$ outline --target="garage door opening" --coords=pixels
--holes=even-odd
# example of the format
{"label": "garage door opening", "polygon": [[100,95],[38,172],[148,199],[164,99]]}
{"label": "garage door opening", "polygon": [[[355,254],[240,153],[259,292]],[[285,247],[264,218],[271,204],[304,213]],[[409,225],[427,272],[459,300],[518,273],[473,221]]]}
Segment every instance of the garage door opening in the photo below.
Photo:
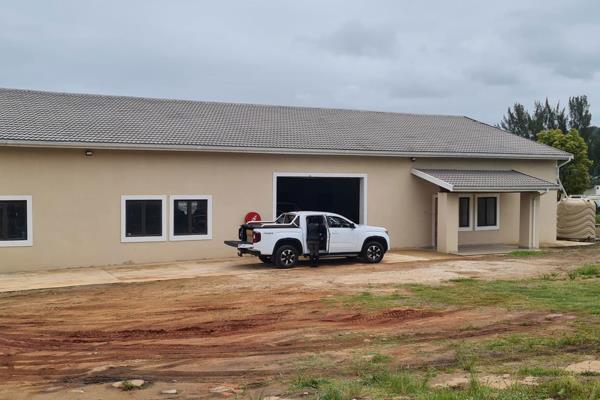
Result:
{"label": "garage door opening", "polygon": [[274,179],[275,189],[275,215],[291,211],[323,211],[337,213],[359,223],[365,223],[366,217],[364,210],[366,202],[364,196],[365,177],[346,176],[342,177],[306,176],[279,176]]}

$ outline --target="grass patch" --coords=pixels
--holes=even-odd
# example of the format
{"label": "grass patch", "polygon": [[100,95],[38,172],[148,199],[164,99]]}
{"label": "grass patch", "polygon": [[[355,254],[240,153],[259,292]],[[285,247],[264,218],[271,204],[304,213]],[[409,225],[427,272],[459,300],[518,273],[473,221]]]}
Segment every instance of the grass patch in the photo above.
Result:
{"label": "grass patch", "polygon": [[588,264],[577,269],[569,272],[568,277],[573,280],[579,277],[584,278],[595,278],[600,277],[600,264]]}
{"label": "grass patch", "polygon": [[561,369],[554,368],[534,367],[521,367],[518,372],[518,375],[523,376],[546,377],[556,377],[560,376],[567,375],[567,372]]}
{"label": "grass patch", "polygon": [[[536,336],[529,334],[513,333],[500,336],[495,338],[477,342],[462,342],[454,345],[455,357],[455,367],[470,372],[476,372],[475,365],[489,365],[491,359],[495,362],[521,360],[526,361],[543,355],[555,358],[559,358],[566,354],[600,352],[600,323],[579,322],[575,326],[575,331],[549,336]],[[565,375],[562,370],[539,367],[532,368],[526,363],[519,371],[518,375],[547,376],[558,376]]]}
{"label": "grass patch", "polygon": [[137,389],[138,389],[138,387],[128,380],[126,380],[122,382],[121,390],[124,391],[131,391]]}
{"label": "grass patch", "polygon": [[545,255],[547,254],[547,252],[539,250],[515,250],[507,254],[507,256],[512,257],[533,257]]}
{"label": "grass patch", "polygon": [[362,398],[368,398],[376,400],[394,398],[403,398],[421,400],[528,400],[534,400],[550,398],[558,400],[592,400],[600,398],[600,383],[596,380],[548,374],[543,375],[546,379],[536,386],[528,386],[516,384],[506,389],[495,389],[487,387],[479,383],[476,375],[472,374],[471,381],[466,387],[452,388],[437,388],[429,386],[429,376],[415,374],[405,370],[382,370],[377,373],[330,380],[309,380],[310,385],[302,387],[294,386],[295,389],[309,388],[315,390],[315,399],[338,400],[348,400]]}
{"label": "grass patch", "polygon": [[600,224],[600,214],[596,214],[596,224]]}
{"label": "grass patch", "polygon": [[[575,312],[600,315],[600,282],[596,279],[577,280],[573,279],[560,279],[552,277],[544,277],[536,279],[520,281],[492,281],[462,280],[439,286],[409,285],[412,295],[409,299],[421,305],[440,306],[462,306],[469,307],[492,306],[504,307],[508,309],[543,309],[568,312]],[[597,267],[588,267],[578,272],[578,276],[584,276],[588,278],[596,278]]]}

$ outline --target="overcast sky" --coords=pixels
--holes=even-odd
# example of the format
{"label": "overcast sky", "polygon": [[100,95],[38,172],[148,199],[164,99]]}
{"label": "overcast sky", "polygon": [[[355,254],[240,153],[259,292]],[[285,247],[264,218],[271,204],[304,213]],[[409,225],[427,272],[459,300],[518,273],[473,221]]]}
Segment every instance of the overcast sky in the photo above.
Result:
{"label": "overcast sky", "polygon": [[0,0],[0,83],[2,87],[205,100],[350,108],[390,111],[465,115],[490,123],[497,123],[508,106],[519,100],[530,108],[534,100],[547,97],[565,103],[570,95],[587,94],[592,105],[593,123],[600,125],[600,1],[594,0],[421,1],[333,0],[298,1],[104,0],[100,1]]}

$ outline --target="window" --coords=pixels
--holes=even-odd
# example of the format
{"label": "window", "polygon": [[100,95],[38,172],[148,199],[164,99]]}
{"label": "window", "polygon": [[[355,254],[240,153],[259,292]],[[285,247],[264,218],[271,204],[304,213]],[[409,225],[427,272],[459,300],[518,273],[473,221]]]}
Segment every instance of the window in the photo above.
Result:
{"label": "window", "polygon": [[32,227],[31,216],[32,212],[31,205],[31,196],[0,196],[0,247],[32,246]]}
{"label": "window", "polygon": [[471,208],[472,200],[471,196],[460,196],[459,199],[459,230],[463,231],[472,230],[472,210]]}
{"label": "window", "polygon": [[327,221],[330,228],[350,228],[354,225],[352,223],[342,218],[334,216],[327,216]]}
{"label": "window", "polygon": [[286,214],[281,214],[276,220],[275,222],[279,224],[292,224],[297,217],[297,215],[292,213],[284,213]]}
{"label": "window", "polygon": [[488,229],[498,229],[499,225],[498,221],[499,217],[499,208],[498,195],[482,195],[477,197],[477,209],[476,213],[477,217],[477,229],[481,230]]}
{"label": "window", "polygon": [[174,195],[170,197],[170,205],[171,209],[170,214],[170,240],[197,240],[212,239],[212,197],[205,195]]}
{"label": "window", "polygon": [[122,242],[164,241],[166,237],[165,234],[165,225],[166,211],[165,196],[122,196],[121,217],[122,221]]}

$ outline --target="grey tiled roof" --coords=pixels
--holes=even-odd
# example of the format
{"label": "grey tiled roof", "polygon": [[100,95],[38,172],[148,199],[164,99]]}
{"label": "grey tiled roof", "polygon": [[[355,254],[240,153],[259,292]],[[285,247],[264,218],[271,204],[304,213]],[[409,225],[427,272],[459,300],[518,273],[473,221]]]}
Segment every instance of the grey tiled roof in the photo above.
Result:
{"label": "grey tiled roof", "polygon": [[443,187],[453,192],[502,191],[532,191],[555,190],[560,186],[556,183],[550,182],[513,170],[457,170],[435,169],[413,169],[412,173],[428,181]]}
{"label": "grey tiled roof", "polygon": [[423,115],[349,110],[174,100],[0,89],[0,144],[20,143],[25,144],[122,147],[173,149],[194,149],[231,151],[298,153],[340,153],[363,154],[498,157],[566,159],[570,154],[519,137],[466,117],[456,116]]}

